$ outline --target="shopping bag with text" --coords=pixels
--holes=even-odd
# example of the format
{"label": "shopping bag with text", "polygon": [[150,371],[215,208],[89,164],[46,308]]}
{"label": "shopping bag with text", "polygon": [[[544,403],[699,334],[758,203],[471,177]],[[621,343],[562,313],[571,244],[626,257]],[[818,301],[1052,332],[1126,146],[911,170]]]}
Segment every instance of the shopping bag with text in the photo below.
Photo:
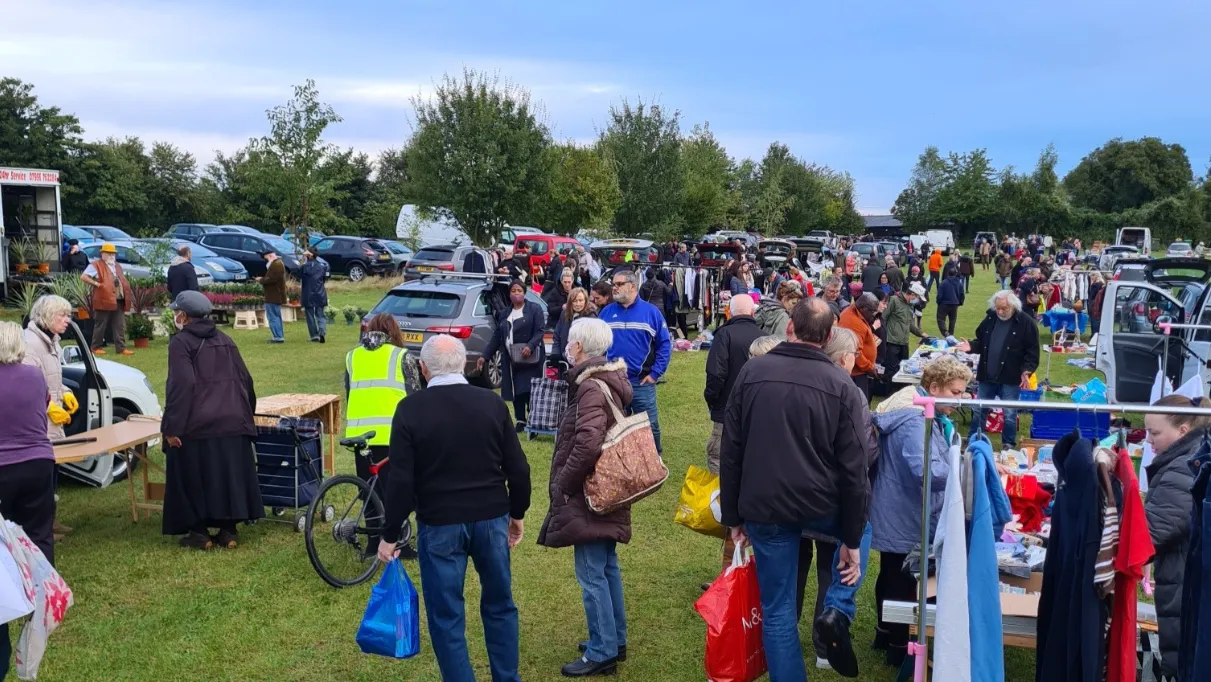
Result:
{"label": "shopping bag with text", "polygon": [[695,608],[707,624],[705,666],[709,682],[753,682],[766,673],[767,668],[762,641],[762,615],[757,577],[751,551],[745,553],[738,546],[734,552],[732,565],[721,574],[695,604]]}
{"label": "shopping bag with text", "polygon": [[692,464],[688,469],[683,485],[674,518],[675,522],[697,532],[714,537],[723,538],[726,532],[721,522],[721,512],[719,504],[720,485],[718,476]]}

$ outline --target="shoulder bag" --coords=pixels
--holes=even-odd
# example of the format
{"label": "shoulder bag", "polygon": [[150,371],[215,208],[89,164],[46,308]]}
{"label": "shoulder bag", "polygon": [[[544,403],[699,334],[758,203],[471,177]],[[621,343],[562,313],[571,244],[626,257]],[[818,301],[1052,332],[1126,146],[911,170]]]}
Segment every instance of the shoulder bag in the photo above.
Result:
{"label": "shoulder bag", "polygon": [[649,420],[645,412],[624,416],[614,400],[613,394],[605,383],[597,379],[591,379],[602,392],[613,414],[615,423],[606,431],[600,456],[592,473],[585,478],[584,489],[587,505],[595,514],[606,514],[625,507],[658,491],[670,474],[657,451]]}

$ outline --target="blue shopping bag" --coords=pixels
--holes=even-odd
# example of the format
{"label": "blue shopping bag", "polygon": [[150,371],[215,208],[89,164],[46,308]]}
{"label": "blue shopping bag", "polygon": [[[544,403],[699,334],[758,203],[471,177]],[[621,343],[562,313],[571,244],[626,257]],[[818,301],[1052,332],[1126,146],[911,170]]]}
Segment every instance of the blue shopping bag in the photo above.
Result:
{"label": "blue shopping bag", "polygon": [[388,564],[377,585],[373,587],[365,613],[355,639],[364,653],[403,659],[413,657],[419,653],[419,621],[418,594],[398,558],[394,558]]}

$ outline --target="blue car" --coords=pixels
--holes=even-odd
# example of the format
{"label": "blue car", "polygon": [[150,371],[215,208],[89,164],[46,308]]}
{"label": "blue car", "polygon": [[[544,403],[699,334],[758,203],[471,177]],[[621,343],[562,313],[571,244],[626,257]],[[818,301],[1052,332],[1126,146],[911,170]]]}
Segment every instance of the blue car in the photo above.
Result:
{"label": "blue car", "polygon": [[104,242],[130,244],[135,238],[118,228],[110,226],[92,225],[94,226],[73,226],[73,229],[77,229],[87,233],[94,239],[94,243],[99,242]]}
{"label": "blue car", "polygon": [[219,255],[204,245],[184,240],[171,240],[173,250],[187,244],[191,250],[191,258],[193,263],[204,268],[210,272],[216,282],[238,282],[247,280],[249,276],[247,269],[239,262]]}
{"label": "blue car", "polygon": [[[317,231],[307,230],[308,239],[309,241],[308,246],[313,246],[327,236],[325,234]],[[294,231],[287,230],[282,233],[281,238],[287,241],[293,241],[295,236]]]}

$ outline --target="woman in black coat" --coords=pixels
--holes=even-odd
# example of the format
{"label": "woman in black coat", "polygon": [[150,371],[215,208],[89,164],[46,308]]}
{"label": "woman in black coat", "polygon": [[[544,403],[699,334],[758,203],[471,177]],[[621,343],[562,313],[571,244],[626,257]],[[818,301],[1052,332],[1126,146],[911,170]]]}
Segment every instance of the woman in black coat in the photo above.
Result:
{"label": "woman in black coat", "polygon": [[[525,285],[519,280],[514,280],[509,287],[510,306],[497,316],[497,329],[477,365],[481,370],[485,359],[494,357],[497,352],[502,352],[501,368],[502,374],[501,397],[513,402],[517,431],[522,432],[526,426],[532,380],[542,377],[545,353],[543,334],[547,313],[541,305],[525,300]],[[519,364],[514,362],[510,346],[520,346],[519,354],[523,361]]]}
{"label": "woman in black coat", "polygon": [[[215,545],[234,549],[238,540],[236,524],[265,516],[258,484],[253,443],[256,433],[254,414],[256,399],[253,381],[234,342],[209,320],[210,302],[199,292],[182,292],[172,306],[179,331],[169,344],[165,406],[161,423],[166,459],[166,477],[162,532],[167,535],[184,535],[180,546],[206,550]],[[211,526],[220,529],[215,537],[208,535]]]}

